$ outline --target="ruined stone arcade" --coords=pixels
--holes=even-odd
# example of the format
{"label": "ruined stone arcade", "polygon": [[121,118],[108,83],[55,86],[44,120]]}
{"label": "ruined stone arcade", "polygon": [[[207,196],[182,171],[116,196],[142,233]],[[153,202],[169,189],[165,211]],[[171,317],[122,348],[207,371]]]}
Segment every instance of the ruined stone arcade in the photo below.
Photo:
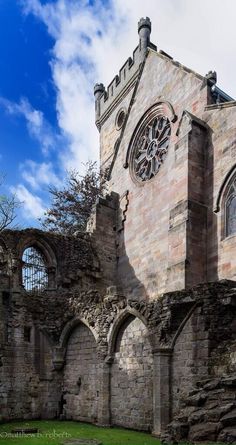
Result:
{"label": "ruined stone arcade", "polygon": [[[109,170],[108,186],[109,192],[98,200],[88,224],[87,232],[71,237],[44,232],[36,229],[2,232],[0,239],[0,412],[1,420],[47,418],[59,418],[90,422],[100,425],[116,425],[148,431],[167,440],[203,440],[236,442],[236,263],[235,254],[236,220],[235,190],[236,176],[236,102],[217,87],[215,72],[203,77],[177,62],[150,42],[151,23],[147,17],[139,21],[139,44],[107,89],[101,84],[95,85],[96,124],[100,133],[100,151],[101,167]],[[33,284],[32,269],[40,281]]]}

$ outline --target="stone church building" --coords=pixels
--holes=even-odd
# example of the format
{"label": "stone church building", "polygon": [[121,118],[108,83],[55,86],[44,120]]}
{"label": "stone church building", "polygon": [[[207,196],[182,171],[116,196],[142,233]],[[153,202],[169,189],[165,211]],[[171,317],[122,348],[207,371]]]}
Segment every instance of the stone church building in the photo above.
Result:
{"label": "stone church building", "polygon": [[72,419],[102,425],[114,425],[147,431],[166,440],[202,440],[236,442],[236,118],[236,102],[217,87],[215,71],[203,76],[180,64],[150,41],[151,21],[147,18],[138,23],[139,45],[106,89],[102,84],[96,84],[94,89],[97,127],[100,133],[100,167],[108,171],[108,193],[99,199],[90,218],[87,231],[71,237],[30,229],[19,231],[5,230],[0,237],[0,420],[48,418]]}

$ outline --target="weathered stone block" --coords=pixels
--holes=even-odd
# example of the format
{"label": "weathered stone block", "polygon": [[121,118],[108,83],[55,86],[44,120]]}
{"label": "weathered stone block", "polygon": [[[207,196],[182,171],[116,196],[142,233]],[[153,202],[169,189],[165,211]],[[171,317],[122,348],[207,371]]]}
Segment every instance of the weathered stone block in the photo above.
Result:
{"label": "weathered stone block", "polygon": [[229,428],[224,428],[220,433],[217,439],[219,443],[220,442],[224,442],[232,444],[236,442],[236,431],[235,427],[227,427]]}
{"label": "weathered stone block", "polygon": [[192,441],[205,441],[203,440],[211,441],[215,441],[216,440],[219,428],[219,424],[217,423],[208,422],[206,423],[201,423],[190,427],[189,435],[189,439]]}
{"label": "weathered stone block", "polygon": [[224,427],[227,426],[235,426],[236,429],[236,409],[233,409],[233,410],[226,414],[222,417],[221,418],[221,422]]}

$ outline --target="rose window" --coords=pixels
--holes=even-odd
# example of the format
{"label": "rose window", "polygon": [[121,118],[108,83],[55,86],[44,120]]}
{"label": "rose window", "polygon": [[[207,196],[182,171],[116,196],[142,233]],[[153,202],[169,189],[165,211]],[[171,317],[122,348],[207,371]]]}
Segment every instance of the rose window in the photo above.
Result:
{"label": "rose window", "polygon": [[132,173],[138,180],[143,182],[149,180],[155,176],[159,170],[166,156],[168,149],[171,130],[170,122],[168,118],[164,116],[159,116],[154,118],[144,127],[139,131],[137,136],[134,141],[132,153]]}

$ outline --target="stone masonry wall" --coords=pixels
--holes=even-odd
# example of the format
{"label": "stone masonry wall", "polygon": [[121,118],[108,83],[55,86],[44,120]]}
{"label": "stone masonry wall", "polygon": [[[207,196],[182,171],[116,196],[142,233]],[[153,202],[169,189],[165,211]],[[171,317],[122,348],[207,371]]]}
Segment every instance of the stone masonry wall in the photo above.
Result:
{"label": "stone masonry wall", "polygon": [[49,418],[55,418],[58,414],[58,376],[52,374],[52,351],[51,346],[43,333],[38,330],[39,323],[35,323],[32,315],[25,309],[20,293],[15,293],[8,303],[11,308],[11,313],[3,325],[7,334],[7,336],[1,348],[2,363],[3,365],[0,369],[0,395],[1,419],[5,420],[14,419],[28,419],[44,417]]}
{"label": "stone masonry wall", "polygon": [[[205,256],[197,257],[197,251],[200,247],[197,239],[201,238],[201,252],[205,247],[206,220],[205,209],[200,209],[203,218],[198,217],[200,205],[194,204],[189,211],[189,200],[198,200],[202,206],[203,202],[201,194],[204,189],[204,148],[203,143],[206,139],[196,128],[195,132],[188,124],[189,138],[187,133],[176,135],[185,109],[195,115],[197,119],[201,119],[207,100],[207,86],[203,78],[186,71],[173,63],[169,59],[149,50],[141,78],[122,138],[109,183],[109,187],[122,198],[128,192],[128,203],[123,232],[118,235],[119,252],[118,257],[118,275],[120,283],[126,293],[136,299],[143,298],[155,299],[158,294],[191,286],[199,282],[204,282],[206,269],[202,261]],[[130,167],[124,168],[128,148],[133,134],[138,123],[144,114],[154,105],[162,101],[170,103],[177,118],[171,124],[171,135],[167,156],[157,175],[151,180],[141,184],[135,183],[130,174]],[[183,224],[180,234],[177,227],[169,234],[169,223],[171,211],[186,201],[187,207],[187,213],[183,212],[181,216]],[[105,125],[114,125],[116,109],[108,118]],[[101,129],[102,144],[105,144],[105,135]],[[199,218],[200,225],[195,224]],[[195,233],[190,232],[194,226]],[[187,270],[189,261],[191,265]],[[180,141],[182,146],[177,146]]]}
{"label": "stone masonry wall", "polygon": [[192,389],[193,381],[193,370],[194,366],[193,359],[193,348],[192,350],[193,343],[192,320],[190,318],[177,340],[175,345],[174,350],[172,361],[172,415],[175,417],[178,413],[180,409],[181,403],[180,398],[184,392],[188,392]]}
{"label": "stone masonry wall", "polygon": [[[22,231],[12,231],[8,230],[2,233],[0,241],[1,245],[0,268],[1,272],[0,289],[0,353],[2,366],[0,366],[0,418],[7,419],[53,418],[58,417],[60,409],[59,404],[62,392],[62,381],[60,373],[55,372],[53,364],[56,332],[59,336],[63,326],[73,315],[73,311],[67,311],[68,300],[71,289],[75,289],[79,292],[92,288],[96,278],[96,285],[98,289],[104,288],[101,278],[99,261],[91,241],[89,234],[82,234],[75,238],[46,233],[36,229],[29,229]],[[43,253],[49,277],[49,289],[38,293],[26,291],[22,284],[22,253],[27,246],[33,246],[37,248]]]}
{"label": "stone masonry wall", "polygon": [[36,229],[28,229],[24,230],[6,230],[0,234],[0,266],[2,277],[0,288],[9,287],[22,292],[22,257],[24,250],[28,247],[32,246],[39,250],[43,255],[45,259],[45,264],[48,269],[49,281],[49,288],[52,290],[58,288],[71,288],[75,287],[86,288],[90,287],[95,278],[97,279],[97,287],[99,287],[100,269],[99,259],[96,251],[91,242],[91,236],[87,233],[80,233],[77,237],[69,236],[65,236],[53,233],[49,233]]}
{"label": "stone masonry wall", "polygon": [[[226,237],[225,230],[225,221],[224,198],[227,187],[227,175],[229,181],[236,173],[235,167],[236,161],[236,142],[235,138],[236,130],[236,102],[230,102],[222,105],[214,105],[207,107],[204,115],[204,119],[211,129],[210,134],[210,141],[208,149],[207,170],[208,206],[208,280],[214,280],[226,278],[235,280],[236,276],[235,241],[235,235]],[[223,191],[221,189],[224,184]]]}
{"label": "stone masonry wall", "polygon": [[115,146],[121,134],[122,128],[118,129],[116,125],[116,119],[119,112],[122,108],[126,113],[129,106],[133,91],[133,86],[124,98],[123,96],[118,103],[114,113],[113,113],[111,118],[105,121],[101,128],[100,135],[100,158],[101,168],[104,170],[110,166],[112,162],[113,158],[115,154]]}
{"label": "stone masonry wall", "polygon": [[[118,193],[122,201],[124,195],[128,195],[128,202],[123,233],[118,234],[118,272],[119,280],[126,292],[137,298],[155,298],[156,294],[192,286],[199,283],[220,278],[235,278],[234,237],[226,239],[222,236],[222,212],[214,215],[214,207],[219,190],[224,178],[235,163],[235,101],[212,106],[213,99],[206,79],[159,53],[149,48],[141,77],[134,97],[134,88],[125,95],[120,97],[120,102],[112,107],[101,123],[100,135],[101,153],[101,162],[107,164],[110,158],[114,163],[109,183],[109,189]],[[171,123],[171,138],[166,159],[157,176],[147,183],[138,186],[131,178],[129,168],[124,168],[128,148],[137,124],[145,112],[153,105],[162,101],[172,104],[177,119]],[[130,111],[124,130],[116,130],[116,115],[122,106]],[[181,129],[183,116],[186,112],[191,114],[195,121],[194,125],[184,135]],[[171,214],[182,207],[183,211],[174,227],[170,226]],[[114,147],[119,138],[119,149],[114,157]],[[138,254],[141,245],[144,254],[141,259]]]}
{"label": "stone masonry wall", "polygon": [[[104,294],[98,278],[98,291],[95,286],[94,271],[92,267],[85,276],[69,287],[63,285],[37,293],[26,292],[14,278],[12,288],[7,287],[5,279],[20,275],[16,267],[7,276],[7,267],[3,275],[0,305],[1,322],[0,329],[1,346],[0,355],[0,402],[2,419],[58,418],[62,412],[61,406],[62,397],[68,402],[64,406],[64,417],[80,419],[101,424],[117,424],[131,428],[150,430],[161,434],[171,420],[171,404],[174,408],[173,415],[180,428],[189,427],[191,415],[201,403],[202,395],[193,400],[192,395],[199,392],[198,380],[212,382],[216,377],[220,379],[231,376],[235,371],[235,282],[224,282],[203,284],[187,290],[167,293],[158,299],[151,300],[126,298],[119,288],[112,286]],[[231,417],[230,423],[235,425],[234,408],[235,390],[232,384],[230,391],[224,389],[224,396],[227,403],[231,396],[233,401],[227,412]],[[188,428],[187,437],[192,437],[192,432],[199,427]],[[31,336],[27,341],[25,327],[30,328]],[[201,427],[209,422],[204,414]],[[223,431],[217,419],[216,431]],[[210,411],[211,405],[206,402],[206,410]],[[216,408],[220,404],[216,398]],[[174,438],[179,434],[174,430]],[[155,400],[153,411],[153,395]]]}
{"label": "stone masonry wall", "polygon": [[97,404],[98,392],[97,369],[96,343],[92,333],[85,325],[79,324],[72,333],[67,344],[63,382],[63,392],[66,403],[65,408],[65,414],[67,419],[93,422],[97,422]]}
{"label": "stone masonry wall", "polygon": [[120,330],[117,338],[113,364],[111,370],[111,420],[112,424],[143,430],[151,430],[153,414],[152,411],[152,392],[153,364],[151,348],[147,335],[147,329],[139,319],[133,317],[126,320]]}
{"label": "stone masonry wall", "polygon": [[183,440],[188,440],[192,442],[203,442],[210,441],[225,442],[234,444],[236,439],[236,400],[235,398],[236,384],[235,374],[230,376],[224,376],[214,379],[203,379],[197,382],[195,388],[187,393],[182,401],[183,407],[179,412],[175,419],[168,427],[168,432],[165,437],[165,441],[169,442]]}
{"label": "stone masonry wall", "polygon": [[197,380],[201,374],[203,378],[208,376],[208,363],[209,347],[208,334],[205,330],[204,317],[202,316],[200,307],[196,309],[187,322],[177,338],[174,347],[172,361],[172,415],[174,419],[182,407],[183,399],[186,399],[187,395],[195,386],[197,375]]}

